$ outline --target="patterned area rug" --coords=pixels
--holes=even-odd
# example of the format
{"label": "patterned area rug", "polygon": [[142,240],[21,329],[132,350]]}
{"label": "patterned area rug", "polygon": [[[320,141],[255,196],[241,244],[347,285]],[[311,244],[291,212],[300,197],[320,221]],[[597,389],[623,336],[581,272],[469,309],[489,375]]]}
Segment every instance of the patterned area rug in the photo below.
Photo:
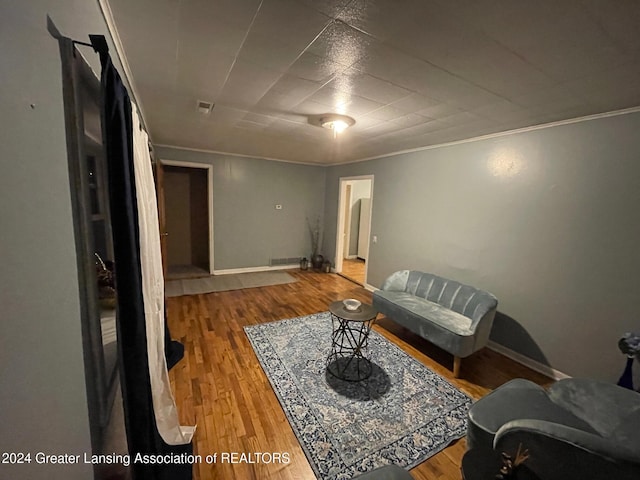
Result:
{"label": "patterned area rug", "polygon": [[374,331],[370,333],[368,354],[373,363],[373,372],[369,379],[359,382],[341,381],[326,373],[326,360],[330,350],[332,328],[330,314],[326,312],[307,316],[245,327],[245,331],[262,366],[317,477],[324,480],[348,479],[381,466],[393,463],[409,470],[466,434],[466,414],[471,403],[471,398]]}

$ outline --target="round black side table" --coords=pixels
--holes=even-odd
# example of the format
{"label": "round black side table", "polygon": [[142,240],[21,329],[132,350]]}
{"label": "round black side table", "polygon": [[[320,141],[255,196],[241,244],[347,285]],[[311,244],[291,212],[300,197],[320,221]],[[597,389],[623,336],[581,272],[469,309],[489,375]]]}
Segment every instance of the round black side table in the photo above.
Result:
{"label": "round black side table", "polygon": [[371,327],[375,321],[378,312],[371,305],[362,304],[355,310],[348,310],[342,301],[332,302],[329,308],[332,322],[332,344],[331,351],[327,359],[327,371],[338,379],[349,381],[363,381],[373,373],[371,363],[365,354],[368,346],[368,339]]}

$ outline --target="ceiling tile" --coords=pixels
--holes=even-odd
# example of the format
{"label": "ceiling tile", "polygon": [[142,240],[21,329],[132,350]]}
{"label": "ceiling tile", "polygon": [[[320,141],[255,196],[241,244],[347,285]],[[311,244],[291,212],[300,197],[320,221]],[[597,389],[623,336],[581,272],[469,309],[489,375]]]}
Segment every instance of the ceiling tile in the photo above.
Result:
{"label": "ceiling tile", "polygon": [[483,118],[486,118],[503,123],[514,120],[523,120],[531,117],[531,111],[524,107],[515,103],[505,100],[501,100],[496,102],[473,109],[471,112]]}
{"label": "ceiling tile", "polygon": [[215,105],[213,109],[208,116],[207,119],[208,122],[219,123],[230,126],[233,126],[245,116],[246,111],[230,107],[223,105]]}
{"label": "ceiling tile", "polygon": [[[632,0],[628,0],[623,3],[619,2],[614,6],[609,2],[601,0],[583,0],[582,4],[590,18],[596,23],[603,33],[607,36],[620,52],[625,53],[632,51],[636,52],[640,51],[640,35],[638,35],[638,27],[640,24],[640,2]],[[588,30],[587,34],[591,34]]]}
{"label": "ceiling tile", "polygon": [[412,113],[401,116],[402,117],[397,117],[391,120],[392,123],[397,124],[403,128],[412,127],[416,125],[426,125],[431,119],[415,113]]}
{"label": "ceiling tile", "polygon": [[[126,45],[127,59],[132,72],[138,82],[144,82],[148,85],[161,84],[162,88],[175,86],[177,68],[176,61],[178,52],[179,30],[179,3],[165,2],[150,10],[152,0],[146,0],[132,5],[126,0],[111,0],[114,19],[118,25],[121,41]],[[142,36],[139,32],[145,32]]]}
{"label": "ceiling tile", "polygon": [[393,106],[401,110],[406,113],[412,113],[440,104],[438,101],[418,93],[413,93],[409,95],[393,102]]}
{"label": "ceiling tile", "polygon": [[397,0],[393,1],[361,0],[353,0],[338,17],[342,21],[357,28],[362,31],[382,40],[398,37],[398,32],[403,32],[403,37],[412,36],[416,30],[423,29],[428,24],[428,20],[441,11],[441,7],[435,2],[426,2],[422,0]]}
{"label": "ceiling tile", "polygon": [[304,50],[308,44],[304,41],[296,42],[295,41],[289,42],[287,38],[264,35],[265,34],[251,34],[244,43],[240,52],[239,59],[270,68],[285,73],[293,63],[294,63]]}
{"label": "ceiling tile", "polygon": [[370,99],[382,104],[391,103],[411,94],[413,92],[389,82],[364,73],[361,73],[353,69],[348,69],[334,78],[328,85],[338,90]]}
{"label": "ceiling tile", "polygon": [[459,108],[447,103],[440,103],[414,112],[427,118],[437,119],[443,117],[449,116],[461,112]]}
{"label": "ceiling tile", "polygon": [[[180,6],[174,17],[179,21],[180,44],[178,48],[182,51],[193,49],[208,52],[218,52],[234,58],[238,54],[243,41],[260,6],[259,0],[246,0],[240,1],[228,0],[224,1],[194,0],[176,2],[161,2],[166,4],[171,3]],[[160,2],[152,0],[143,0],[144,3],[149,3],[153,13],[157,9]],[[139,0],[128,3],[139,3]]]}
{"label": "ceiling tile", "polygon": [[309,46],[307,51],[345,67],[349,67],[360,61],[364,56],[372,40],[368,36],[344,23],[339,21],[332,21],[326,28]]}
{"label": "ceiling tile", "polygon": [[356,118],[374,111],[382,107],[382,104],[356,95],[350,95],[346,103],[338,106],[337,113],[341,113],[352,116]]}
{"label": "ceiling tile", "polygon": [[418,65],[424,64],[423,60],[411,56],[375,38],[370,38],[367,50],[363,52],[358,61],[351,66],[357,70],[371,75],[375,77],[393,82],[393,80],[399,73],[407,71]]}
{"label": "ceiling tile", "polygon": [[388,121],[402,117],[407,114],[403,110],[399,109],[392,105],[386,105],[371,111],[366,115],[371,118],[383,121]]}
{"label": "ceiling tile", "polygon": [[416,63],[406,71],[399,72],[395,72],[394,77],[394,83],[408,89],[422,94],[436,100],[443,100],[465,96],[471,97],[476,94],[484,95],[490,92],[439,68],[422,61],[421,63]]}
{"label": "ceiling tile", "polygon": [[512,103],[532,109],[537,109],[551,107],[566,108],[584,104],[584,101],[576,95],[568,88],[557,85],[556,86],[544,89],[531,91],[524,95],[517,96],[512,99]]}
{"label": "ceiling tile", "polygon": [[352,0],[296,0],[300,3],[308,6],[314,9],[319,12],[324,14],[332,18],[337,18],[342,11]]}
{"label": "ceiling tile", "polygon": [[[128,79],[134,86],[153,142],[302,162],[337,163],[555,121],[640,106],[640,34],[640,2],[628,0],[613,3],[602,0],[559,1],[429,0],[323,0],[108,0],[133,78]],[[329,112],[347,113],[355,118],[356,124],[337,140],[327,131],[309,124],[309,116]],[[210,115],[200,116],[195,110],[196,100],[210,100],[216,104]]]}
{"label": "ceiling tile", "polygon": [[295,61],[324,29],[330,21],[328,17],[307,6],[293,0],[273,0],[263,3],[255,19],[239,54],[240,58],[274,69],[284,71]]}
{"label": "ceiling tile", "polygon": [[323,86],[320,82],[316,82],[291,75],[285,74],[279,78],[277,82],[273,85],[272,90],[282,93],[291,95],[294,97],[304,97],[309,95]]}
{"label": "ceiling tile", "polygon": [[219,96],[218,101],[223,104],[238,107],[250,107],[259,101],[262,97],[276,82],[282,75],[281,73],[267,68],[238,59],[234,64],[230,74]]}
{"label": "ceiling tile", "polygon": [[304,79],[324,84],[333,78],[337,74],[343,71],[346,67],[340,64],[306,51],[304,51],[290,67],[287,72],[290,75]]}
{"label": "ceiling tile", "polygon": [[306,115],[318,115],[331,112],[332,109],[330,105],[319,103],[310,99],[306,99],[295,107],[295,111],[301,114]]}
{"label": "ceiling tile", "polygon": [[470,112],[461,112],[449,116],[439,117],[438,121],[446,125],[454,125],[458,126],[466,124],[478,122],[484,120],[480,116]]}
{"label": "ceiling tile", "polygon": [[324,105],[327,111],[338,111],[339,108],[342,107],[350,101],[351,95],[343,91],[340,91],[332,88],[327,84],[305,99]]}

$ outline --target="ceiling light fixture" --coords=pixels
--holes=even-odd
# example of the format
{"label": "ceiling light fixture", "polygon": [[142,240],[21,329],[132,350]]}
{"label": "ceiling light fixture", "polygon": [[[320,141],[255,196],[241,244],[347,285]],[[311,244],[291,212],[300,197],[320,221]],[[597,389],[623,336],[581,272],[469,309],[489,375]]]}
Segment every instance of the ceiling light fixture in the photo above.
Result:
{"label": "ceiling light fixture", "polygon": [[344,115],[330,113],[332,114],[325,114],[320,116],[318,121],[319,125],[324,128],[332,130],[335,139],[339,133],[341,133],[349,127],[355,124],[355,120],[351,117]]}

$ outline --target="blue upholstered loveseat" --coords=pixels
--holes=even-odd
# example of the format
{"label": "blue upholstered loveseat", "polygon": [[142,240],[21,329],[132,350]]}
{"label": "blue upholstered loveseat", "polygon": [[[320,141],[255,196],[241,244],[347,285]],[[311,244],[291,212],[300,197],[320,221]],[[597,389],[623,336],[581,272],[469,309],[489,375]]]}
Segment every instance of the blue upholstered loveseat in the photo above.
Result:
{"label": "blue upholstered loveseat", "polygon": [[373,304],[376,309],[390,319],[403,326],[450,353],[454,356],[454,376],[459,377],[461,358],[466,357],[487,345],[497,306],[497,298],[492,294],[467,285],[432,274],[416,271],[402,270],[394,273],[386,279],[380,289],[373,294]]}

